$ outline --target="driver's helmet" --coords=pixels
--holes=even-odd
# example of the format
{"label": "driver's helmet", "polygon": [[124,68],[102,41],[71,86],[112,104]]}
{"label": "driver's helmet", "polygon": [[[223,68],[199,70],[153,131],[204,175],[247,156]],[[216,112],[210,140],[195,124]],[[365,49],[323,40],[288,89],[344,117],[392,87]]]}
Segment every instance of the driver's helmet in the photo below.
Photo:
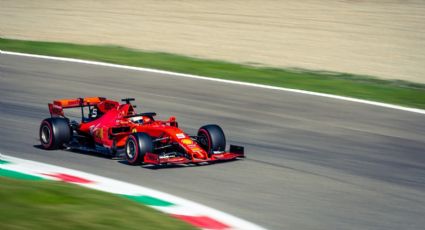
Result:
{"label": "driver's helmet", "polygon": [[135,116],[137,117],[132,117],[130,118],[131,122],[136,123],[141,123],[139,124],[143,123],[143,117],[141,116]]}
{"label": "driver's helmet", "polygon": [[148,123],[152,121],[152,119],[146,116],[135,116],[137,117],[133,117],[129,119],[134,123],[140,123],[138,124]]}

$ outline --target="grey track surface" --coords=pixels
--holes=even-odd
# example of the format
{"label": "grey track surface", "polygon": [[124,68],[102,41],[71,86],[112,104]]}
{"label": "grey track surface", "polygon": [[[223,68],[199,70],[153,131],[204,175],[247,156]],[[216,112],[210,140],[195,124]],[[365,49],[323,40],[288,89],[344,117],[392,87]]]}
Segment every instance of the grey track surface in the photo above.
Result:
{"label": "grey track surface", "polygon": [[[9,155],[64,166],[150,187],[202,203],[272,229],[423,229],[425,222],[425,116],[418,114],[325,98],[200,80],[164,76],[156,74],[47,60],[0,55],[0,131],[1,137],[0,152]],[[153,170],[148,168],[128,166],[117,161],[93,155],[63,151],[46,151],[37,148],[39,122],[48,115],[47,103],[56,98],[61,98],[97,95],[105,96],[117,100],[127,96],[136,97],[139,111],[157,111],[162,119],[175,114],[181,126],[190,133],[195,133],[198,127],[206,123],[218,123],[224,128],[229,143],[246,145],[248,159],[244,160],[198,167],[184,167]]]}

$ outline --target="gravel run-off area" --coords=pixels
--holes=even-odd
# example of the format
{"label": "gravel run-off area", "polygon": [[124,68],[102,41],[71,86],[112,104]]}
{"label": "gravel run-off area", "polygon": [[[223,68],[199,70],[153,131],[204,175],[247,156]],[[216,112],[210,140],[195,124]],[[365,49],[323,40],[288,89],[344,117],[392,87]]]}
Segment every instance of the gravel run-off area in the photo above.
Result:
{"label": "gravel run-off area", "polygon": [[43,0],[39,1],[21,0],[1,0],[0,5],[0,37],[34,40],[55,41],[90,44],[111,44],[144,50],[166,52],[203,58],[266,66],[297,68],[344,72],[425,83],[425,1],[421,0],[398,1],[394,0],[352,0],[348,1],[326,0],[319,1],[315,0],[292,1],[234,0],[230,1],[212,0],[207,1],[185,0],[154,1],[150,0],[90,1],[83,0],[67,1]]}

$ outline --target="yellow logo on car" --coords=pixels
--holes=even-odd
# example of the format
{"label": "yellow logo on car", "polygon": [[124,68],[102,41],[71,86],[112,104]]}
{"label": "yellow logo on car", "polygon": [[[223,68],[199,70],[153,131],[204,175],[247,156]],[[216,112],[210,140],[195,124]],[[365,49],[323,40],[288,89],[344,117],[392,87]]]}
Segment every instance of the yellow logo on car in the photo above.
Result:
{"label": "yellow logo on car", "polygon": [[104,138],[103,137],[103,129],[99,129],[95,131],[95,137],[99,138],[100,139]]}
{"label": "yellow logo on car", "polygon": [[182,143],[188,145],[193,144],[193,141],[190,139],[184,139],[183,138]]}

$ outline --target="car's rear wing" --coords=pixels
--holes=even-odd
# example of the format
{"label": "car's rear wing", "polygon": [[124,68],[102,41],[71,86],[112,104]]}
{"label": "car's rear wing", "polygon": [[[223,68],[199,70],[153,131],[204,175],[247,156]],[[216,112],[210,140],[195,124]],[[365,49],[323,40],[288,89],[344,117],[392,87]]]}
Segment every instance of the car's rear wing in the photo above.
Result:
{"label": "car's rear wing", "polygon": [[85,98],[81,98],[65,99],[61,99],[53,101],[53,103],[49,103],[48,106],[49,107],[49,111],[52,117],[60,116],[64,117],[64,114],[63,109],[69,108],[73,108],[89,106],[97,105],[99,103],[106,100],[106,98],[102,97],[87,97]]}

